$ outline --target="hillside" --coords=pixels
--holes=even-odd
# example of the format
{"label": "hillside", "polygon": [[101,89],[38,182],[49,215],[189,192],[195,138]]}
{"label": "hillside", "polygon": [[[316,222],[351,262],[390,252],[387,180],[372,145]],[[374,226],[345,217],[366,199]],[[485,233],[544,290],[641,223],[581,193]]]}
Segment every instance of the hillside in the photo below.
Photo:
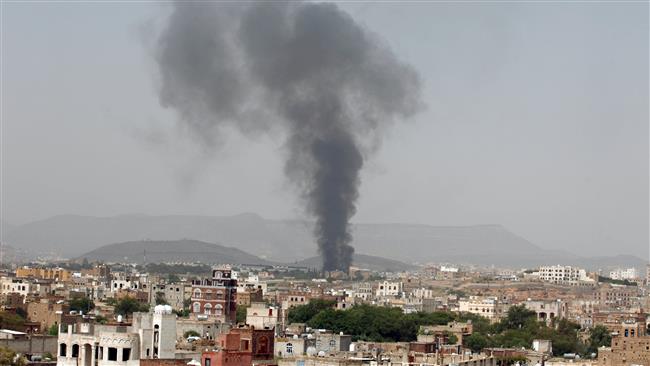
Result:
{"label": "hillside", "polygon": [[[356,254],[355,252],[353,259],[353,266],[354,266],[364,269],[369,269],[375,271],[396,272],[416,269],[419,267],[395,260],[380,257],[361,254]],[[320,269],[322,265],[322,259],[318,256],[314,257],[311,257],[295,263],[296,266]]]}
{"label": "hillside", "polygon": [[107,262],[142,263],[145,259],[145,253],[147,263],[175,262],[199,262],[207,264],[262,264],[269,265],[273,263],[238,249],[194,240],[158,241],[145,241],[133,241],[106,245],[78,257]]}
{"label": "hillside", "polygon": [[[290,263],[317,255],[317,248],[311,233],[311,223],[304,221],[280,220],[267,220],[253,213],[226,217],[173,215],[169,216],[125,215],[110,217],[94,217],[70,215],[57,216],[15,227],[5,235],[5,242],[35,256],[54,251],[56,255],[72,258],[107,244],[144,240],[168,241],[186,238],[233,247],[272,261]],[[353,226],[354,246],[357,253],[364,253],[375,256],[389,258],[407,263],[447,262],[464,264],[505,265],[514,267],[533,266],[543,264],[577,264],[590,268],[600,268],[604,263],[613,266],[641,266],[645,263],[639,258],[632,256],[593,258],[578,256],[567,252],[542,249],[499,225],[453,226],[440,226],[397,224],[361,224]]]}

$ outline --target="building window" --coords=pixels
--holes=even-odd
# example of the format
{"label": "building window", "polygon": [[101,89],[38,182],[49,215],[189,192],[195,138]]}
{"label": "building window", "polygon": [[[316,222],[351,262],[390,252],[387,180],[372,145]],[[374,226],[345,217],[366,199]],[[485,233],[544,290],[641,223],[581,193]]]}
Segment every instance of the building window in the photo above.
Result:
{"label": "building window", "polygon": [[329,341],[329,346],[331,347],[335,347],[336,345],[336,341],[332,339],[332,340]]}
{"label": "building window", "polygon": [[211,359],[206,357],[204,361],[204,366],[211,366]]}
{"label": "building window", "polygon": [[215,315],[220,316],[223,314],[223,306],[221,304],[217,304],[215,308]]}
{"label": "building window", "polygon": [[124,348],[123,350],[122,357],[122,361],[128,361],[130,358],[131,348]]}
{"label": "building window", "polygon": [[208,303],[204,305],[204,314],[209,315],[211,314],[212,305]]}
{"label": "building window", "polygon": [[200,304],[199,302],[195,302],[193,305],[193,312],[196,313],[200,313]]}
{"label": "building window", "polygon": [[79,355],[79,346],[78,344],[74,344],[72,347],[72,352],[71,357],[78,357]]}
{"label": "building window", "polygon": [[117,361],[117,348],[113,347],[109,347],[108,350],[108,361]]}
{"label": "building window", "polygon": [[59,349],[59,356],[64,357],[66,356],[67,346],[65,343],[61,343]]}
{"label": "building window", "polygon": [[196,298],[201,298],[201,290],[199,289],[195,289],[193,292],[193,297]]}

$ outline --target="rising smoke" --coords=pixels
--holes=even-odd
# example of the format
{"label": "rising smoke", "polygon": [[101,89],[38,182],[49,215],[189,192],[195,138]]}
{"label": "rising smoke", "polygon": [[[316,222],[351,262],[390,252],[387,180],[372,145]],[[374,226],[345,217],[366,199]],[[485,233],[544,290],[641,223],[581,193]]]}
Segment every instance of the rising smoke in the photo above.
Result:
{"label": "rising smoke", "polygon": [[160,100],[163,105],[178,110],[182,127],[198,141],[208,147],[218,145],[222,126],[231,125],[246,133],[256,133],[279,127],[287,134],[288,159],[285,166],[285,175],[299,189],[308,213],[317,219],[314,232],[326,271],[348,269],[352,259],[350,220],[355,215],[364,156],[376,148],[384,127],[395,119],[408,117],[418,110],[420,85],[417,73],[409,66],[400,62],[380,40],[333,4],[276,1],[247,3],[176,3],[166,27],[159,36],[156,55],[161,78]]}

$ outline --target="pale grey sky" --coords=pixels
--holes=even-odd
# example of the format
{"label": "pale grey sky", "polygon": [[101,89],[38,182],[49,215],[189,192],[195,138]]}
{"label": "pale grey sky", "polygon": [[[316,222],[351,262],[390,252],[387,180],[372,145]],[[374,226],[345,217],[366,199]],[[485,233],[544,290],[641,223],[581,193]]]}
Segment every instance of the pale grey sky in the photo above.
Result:
{"label": "pale grey sky", "polygon": [[[344,3],[339,5],[384,39],[401,59],[413,65],[422,75],[427,109],[412,120],[395,125],[385,137],[383,146],[365,167],[356,222],[394,222],[452,225],[497,223],[543,247],[563,249],[586,255],[629,254],[648,256],[649,196],[648,64],[649,44],[648,3],[394,3]],[[104,216],[127,213],[227,215],[253,211],[269,218],[300,218],[302,211],[283,175],[283,135],[261,136],[253,140],[232,134],[216,157],[201,155],[175,126],[174,114],[161,108],[157,100],[156,69],[143,44],[169,12],[168,6],[150,3],[5,3],[3,11],[2,219],[14,224],[66,213]]]}

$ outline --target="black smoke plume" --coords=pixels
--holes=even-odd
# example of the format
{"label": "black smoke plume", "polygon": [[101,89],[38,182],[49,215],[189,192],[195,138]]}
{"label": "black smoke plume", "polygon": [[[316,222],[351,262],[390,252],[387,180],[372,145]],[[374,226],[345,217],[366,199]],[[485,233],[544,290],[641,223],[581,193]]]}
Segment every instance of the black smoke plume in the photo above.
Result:
{"label": "black smoke plume", "polygon": [[350,220],[355,214],[364,157],[378,146],[383,128],[395,119],[408,117],[419,109],[420,78],[412,68],[398,60],[382,41],[333,4],[299,2],[195,3],[174,3],[173,11],[158,39],[156,54],[161,80],[160,100],[163,106],[175,108],[179,115],[182,127],[206,147],[218,145],[222,126],[235,126],[246,134],[279,128],[287,134],[288,159],[285,166],[285,175],[299,190],[306,203],[307,212],[316,218],[315,234],[326,271],[348,269],[352,258]]}

